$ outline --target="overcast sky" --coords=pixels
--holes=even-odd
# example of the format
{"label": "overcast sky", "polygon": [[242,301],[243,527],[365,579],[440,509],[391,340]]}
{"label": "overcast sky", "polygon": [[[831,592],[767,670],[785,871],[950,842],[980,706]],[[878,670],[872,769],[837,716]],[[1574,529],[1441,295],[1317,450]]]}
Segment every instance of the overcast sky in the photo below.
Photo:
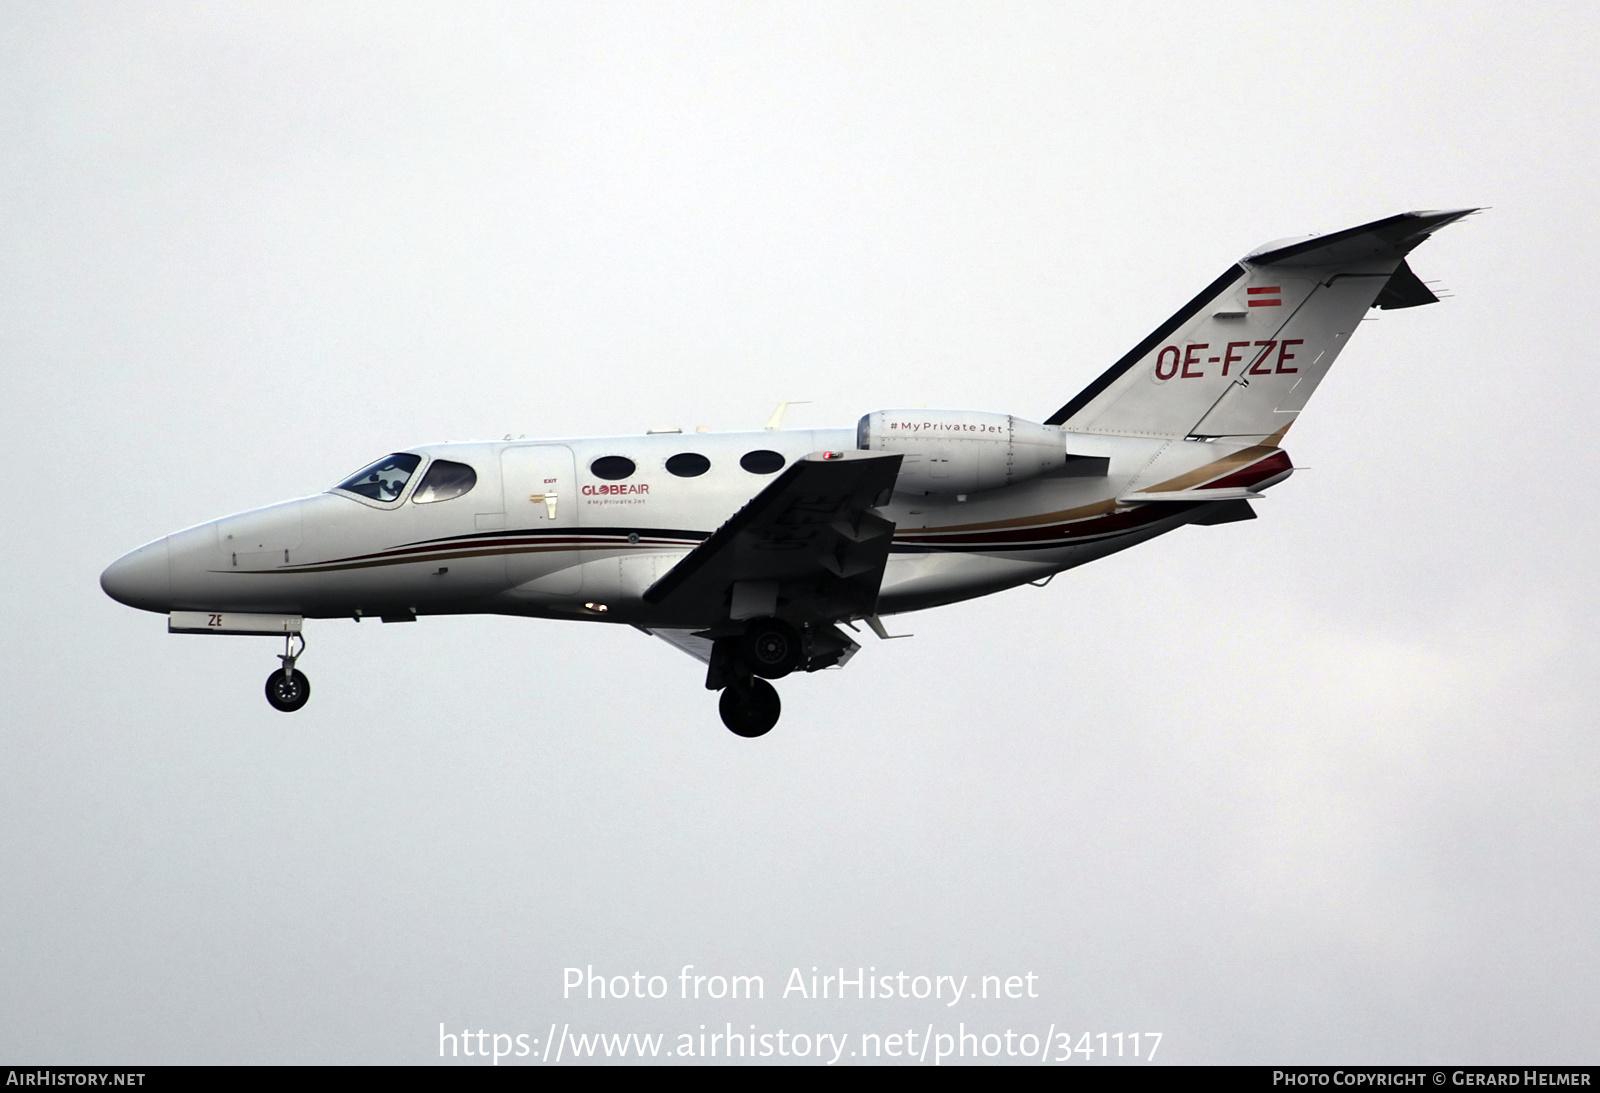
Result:
{"label": "overcast sky", "polygon": [[[0,1062],[425,1062],[438,1059],[438,1027],[527,1035],[539,1052],[553,1022],[583,1032],[735,1030],[860,1033],[1162,1032],[1159,1062],[1595,1062],[1600,1014],[1600,818],[1596,667],[1596,15],[1591,4],[1077,5],[1060,3],[72,4],[0,2],[0,404],[12,449],[0,656]],[[1365,323],[1285,443],[1302,470],[1258,505],[1259,521],[1182,531],[1031,588],[890,622],[915,640],[868,644],[846,670],[785,680],[783,722],[758,742],[725,731],[697,662],[628,628],[492,618],[308,626],[312,703],[287,717],[263,701],[273,642],[167,636],[162,619],[109,601],[96,578],[122,552],[186,525],[320,490],[379,454],[429,441],[759,427],[784,398],[795,426],[841,425],[897,405],[986,409],[1041,420],[1250,247],[1418,208],[1493,207],[1438,235],[1411,262],[1455,297]],[[943,1003],[782,999],[791,968],[972,977],[1034,973],[1035,998]],[[562,1000],[563,968],[671,977],[662,1001]],[[702,974],[763,975],[766,1000],[735,1004],[676,999],[683,964]]]}

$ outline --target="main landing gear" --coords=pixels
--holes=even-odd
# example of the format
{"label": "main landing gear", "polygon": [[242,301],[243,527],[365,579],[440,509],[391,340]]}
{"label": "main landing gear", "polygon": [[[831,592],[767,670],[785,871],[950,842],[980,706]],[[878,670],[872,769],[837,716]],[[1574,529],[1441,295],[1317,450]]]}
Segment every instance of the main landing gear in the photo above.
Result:
{"label": "main landing gear", "polygon": [[738,736],[752,738],[764,735],[777,723],[781,713],[781,702],[775,688],[767,680],[783,678],[806,663],[805,644],[801,634],[793,625],[775,617],[752,620],[740,636],[716,640],[707,685],[714,689],[720,686],[719,712],[725,725]]}
{"label": "main landing gear", "polygon": [[726,726],[734,733],[742,737],[751,738],[762,736],[775,725],[781,715],[781,703],[776,689],[763,678],[750,678],[743,685],[731,684],[723,689],[719,704],[719,712]]}
{"label": "main landing gear", "polygon": [[843,663],[856,649],[855,644],[829,624],[807,626],[804,632],[786,621],[775,618],[762,618],[750,621],[741,633],[715,638],[706,684],[708,689],[722,691],[718,707],[723,722],[734,734],[748,738],[761,737],[773,728],[781,715],[781,703],[776,690],[768,681],[782,678],[797,670],[813,671]]}
{"label": "main landing gear", "polygon": [[296,712],[309,701],[310,685],[307,676],[295,668],[296,659],[305,651],[305,640],[300,633],[285,634],[285,654],[278,656],[283,666],[268,677],[265,688],[267,702],[281,712]]}
{"label": "main landing gear", "polygon": [[783,620],[768,618],[753,621],[740,640],[739,649],[742,659],[754,674],[765,679],[781,679],[803,665],[806,659],[800,633],[791,625]]}

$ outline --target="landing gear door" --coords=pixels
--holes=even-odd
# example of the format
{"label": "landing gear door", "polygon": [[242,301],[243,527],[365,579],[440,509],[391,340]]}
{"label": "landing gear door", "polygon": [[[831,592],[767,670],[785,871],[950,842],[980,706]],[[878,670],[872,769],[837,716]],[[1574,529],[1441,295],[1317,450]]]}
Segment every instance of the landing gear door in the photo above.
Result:
{"label": "landing gear door", "polygon": [[508,575],[514,585],[527,586],[530,595],[578,593],[581,583],[580,554],[570,533],[578,523],[574,452],[565,445],[521,445],[502,450],[501,465],[508,538],[512,551],[506,555]]}

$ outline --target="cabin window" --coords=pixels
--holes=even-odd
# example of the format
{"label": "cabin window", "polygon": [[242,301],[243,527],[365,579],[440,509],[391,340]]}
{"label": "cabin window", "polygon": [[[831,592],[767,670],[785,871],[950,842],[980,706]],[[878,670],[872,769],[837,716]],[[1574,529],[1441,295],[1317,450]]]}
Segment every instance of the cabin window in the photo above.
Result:
{"label": "cabin window", "polygon": [[366,467],[339,484],[336,488],[357,494],[378,501],[389,502],[397,499],[421,461],[421,456],[409,453],[394,453]]}
{"label": "cabin window", "polygon": [[623,480],[634,474],[637,465],[632,460],[621,456],[604,456],[593,461],[590,466],[591,473],[596,477],[604,480],[613,481]]}
{"label": "cabin window", "polygon": [[473,488],[477,480],[476,472],[470,465],[446,460],[434,460],[413,495],[412,502],[416,504],[425,504],[448,500],[464,495]]}
{"label": "cabin window", "polygon": [[785,457],[777,452],[769,450],[756,450],[747,453],[740,459],[740,464],[746,471],[756,474],[771,474],[782,468],[786,462]]}
{"label": "cabin window", "polygon": [[689,452],[684,452],[673,455],[666,460],[666,469],[672,474],[679,477],[697,477],[707,472],[711,465],[709,459],[702,454]]}

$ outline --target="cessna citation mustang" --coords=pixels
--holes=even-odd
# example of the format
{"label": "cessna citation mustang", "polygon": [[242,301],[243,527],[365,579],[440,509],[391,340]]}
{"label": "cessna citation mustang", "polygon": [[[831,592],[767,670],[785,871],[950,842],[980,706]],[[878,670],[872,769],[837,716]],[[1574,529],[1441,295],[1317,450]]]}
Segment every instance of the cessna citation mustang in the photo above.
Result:
{"label": "cessna citation mustang", "polygon": [[629,624],[703,660],[726,726],[743,737],[762,736],[777,722],[781,703],[769,679],[845,665],[857,651],[857,621],[885,638],[881,616],[935,607],[1035,582],[1181,527],[1253,519],[1252,502],[1294,470],[1281,440],[1369,308],[1404,308],[1437,302],[1404,258],[1434,231],[1477,210],[1406,213],[1332,234],[1269,244],[1241,259],[1042,424],[982,411],[882,410],[865,415],[854,430],[777,430],[740,434],[674,433],[614,438],[428,445],[387,455],[322,493],[181,530],[118,559],[100,578],[106,594],[131,607],[168,614],[170,633],[281,635],[286,649],[265,690],[276,710],[297,711],[309,699],[309,680],[296,666],[306,618],[373,617],[396,623],[429,614],[489,613]]}

